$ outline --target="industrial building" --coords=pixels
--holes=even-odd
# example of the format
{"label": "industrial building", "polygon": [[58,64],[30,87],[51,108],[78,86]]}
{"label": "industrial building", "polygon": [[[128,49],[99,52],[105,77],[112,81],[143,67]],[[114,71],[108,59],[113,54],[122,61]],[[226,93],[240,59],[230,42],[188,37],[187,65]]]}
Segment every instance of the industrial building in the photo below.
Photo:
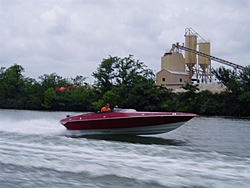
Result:
{"label": "industrial building", "polygon": [[185,60],[182,54],[174,51],[173,52],[165,53],[163,57],[161,59],[161,70],[157,73],[156,74],[156,81],[157,85],[163,85],[170,89],[177,89],[184,85],[186,84],[184,83],[190,82],[190,79],[189,74],[186,70],[185,64]]}
{"label": "industrial building", "polygon": [[[211,63],[211,59],[218,62],[232,67],[235,69],[244,69],[245,67],[230,62],[210,55],[211,47],[210,42],[201,37],[196,31],[191,28],[185,28],[185,45],[179,45],[179,43],[173,44],[171,50],[165,53],[161,59],[161,70],[156,73],[156,84],[164,86],[170,89],[178,89],[187,83],[202,83],[207,84],[212,82],[212,76],[211,70],[212,68]],[[182,50],[186,51],[185,52],[185,57],[183,57]],[[199,37],[199,43],[198,39]]]}

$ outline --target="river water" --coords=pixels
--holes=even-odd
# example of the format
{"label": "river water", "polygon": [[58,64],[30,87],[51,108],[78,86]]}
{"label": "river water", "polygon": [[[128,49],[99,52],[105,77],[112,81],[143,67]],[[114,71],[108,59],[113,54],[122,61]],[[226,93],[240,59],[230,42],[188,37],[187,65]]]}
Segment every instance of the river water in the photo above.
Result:
{"label": "river water", "polygon": [[145,136],[86,136],[81,132],[68,131],[58,122],[70,112],[49,112],[14,110],[0,110],[0,187],[6,188],[13,187],[66,187],[121,188],[133,187],[138,188],[154,187],[184,188],[188,187],[221,188],[250,188],[250,119],[237,119],[217,117],[195,117],[181,127],[171,132],[159,135]]}

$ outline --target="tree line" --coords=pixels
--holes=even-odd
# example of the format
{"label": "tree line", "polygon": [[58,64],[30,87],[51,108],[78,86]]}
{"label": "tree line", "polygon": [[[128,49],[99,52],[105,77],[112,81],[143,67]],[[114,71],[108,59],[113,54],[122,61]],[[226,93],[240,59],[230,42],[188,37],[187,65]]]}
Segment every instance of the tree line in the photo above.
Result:
{"label": "tree line", "polygon": [[[9,68],[1,67],[0,72],[0,108],[5,109],[53,110],[66,111],[94,111],[98,110],[107,102],[111,103],[111,107],[117,105],[122,108],[132,108],[141,111],[173,111],[192,112],[201,115],[216,115],[239,116],[250,116],[250,65],[237,73],[231,70],[221,67],[213,70],[213,73],[217,79],[226,86],[227,90],[219,93],[213,93],[208,90],[199,92],[198,85],[187,84],[183,87],[187,92],[175,93],[162,86],[156,85],[154,73],[144,63],[134,59],[133,55],[129,55],[128,57],[122,58],[110,56],[102,61],[96,71],[91,74],[96,82],[92,85],[86,83],[86,77],[77,74],[75,78],[63,78],[55,73],[40,75],[37,80],[33,78],[26,77],[22,74],[26,71],[21,65],[15,64]],[[63,87],[63,90],[59,89]]]}

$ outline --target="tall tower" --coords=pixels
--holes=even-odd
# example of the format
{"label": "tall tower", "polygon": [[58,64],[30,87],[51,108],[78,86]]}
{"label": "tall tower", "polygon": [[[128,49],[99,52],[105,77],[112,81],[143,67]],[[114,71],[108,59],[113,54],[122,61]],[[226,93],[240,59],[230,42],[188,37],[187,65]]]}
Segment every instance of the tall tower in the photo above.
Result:
{"label": "tall tower", "polygon": [[[196,54],[186,51],[185,52],[185,64],[187,65],[189,73],[190,79],[190,81],[193,76],[195,71],[195,66],[197,62]],[[190,28],[187,28],[185,32],[185,46],[188,48],[192,48],[190,49],[196,50],[197,42],[197,35],[190,30]]]}
{"label": "tall tower", "polygon": [[[196,31],[191,28],[186,28],[185,31],[185,43],[186,47],[196,51],[191,52],[186,50],[185,54],[185,63],[188,69],[190,78],[191,80],[193,76],[198,82],[203,82],[207,83],[212,81],[211,66],[211,61],[210,59],[206,57],[200,56],[198,52],[201,52],[210,55],[210,42],[207,41],[199,35]],[[197,43],[197,40],[198,36],[201,42]],[[196,50],[197,46],[198,44],[199,46],[199,51]],[[197,53],[198,55],[198,63],[197,60]]]}
{"label": "tall tower", "polygon": [[[199,76],[201,80],[202,84],[204,81],[205,83],[212,82],[211,65],[211,60],[207,58],[206,57],[198,56],[198,63],[199,67],[201,70],[199,72]],[[201,52],[210,55],[210,42],[206,42],[200,42],[199,45],[199,52]]]}

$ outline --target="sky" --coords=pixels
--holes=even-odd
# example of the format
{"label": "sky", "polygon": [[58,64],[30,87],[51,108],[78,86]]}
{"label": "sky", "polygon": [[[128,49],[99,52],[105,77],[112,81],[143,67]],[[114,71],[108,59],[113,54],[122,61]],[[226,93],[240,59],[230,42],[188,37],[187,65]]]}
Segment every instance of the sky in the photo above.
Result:
{"label": "sky", "polygon": [[[37,79],[41,75],[54,73],[65,78],[74,78],[78,75],[85,76],[90,83],[94,81],[92,73],[96,71],[103,59],[116,56],[122,58],[133,55],[134,59],[142,62],[155,73],[159,72],[161,68],[161,58],[163,54],[171,49],[172,44],[177,42],[181,44],[185,42],[185,28],[192,28],[203,38],[211,42],[211,55],[244,66],[250,65],[250,0],[244,0],[131,0],[0,0],[0,67],[8,68],[16,63],[25,69],[24,76]],[[212,67],[216,68],[225,65],[212,61]]]}

